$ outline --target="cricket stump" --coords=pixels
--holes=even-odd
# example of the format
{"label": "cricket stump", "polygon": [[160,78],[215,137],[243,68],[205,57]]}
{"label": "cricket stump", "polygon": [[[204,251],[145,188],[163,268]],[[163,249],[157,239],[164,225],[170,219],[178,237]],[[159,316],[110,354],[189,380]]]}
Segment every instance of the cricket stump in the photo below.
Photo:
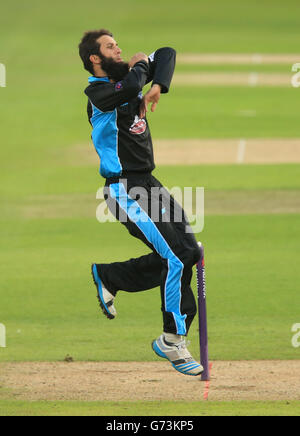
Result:
{"label": "cricket stump", "polygon": [[201,252],[201,256],[199,261],[196,266],[197,274],[197,282],[198,304],[199,333],[200,357],[201,365],[203,366],[204,370],[201,376],[201,381],[209,381],[210,377],[209,370],[208,343],[207,324],[206,292],[205,264],[204,257],[204,249],[203,245],[199,242],[198,244]]}

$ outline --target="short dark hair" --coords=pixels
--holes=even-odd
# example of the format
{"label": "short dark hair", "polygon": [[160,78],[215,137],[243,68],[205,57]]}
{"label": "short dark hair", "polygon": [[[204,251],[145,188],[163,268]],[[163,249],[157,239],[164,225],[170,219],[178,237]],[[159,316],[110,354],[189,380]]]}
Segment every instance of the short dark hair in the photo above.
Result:
{"label": "short dark hair", "polygon": [[89,59],[91,55],[99,55],[100,49],[100,45],[96,40],[102,36],[107,35],[113,37],[113,34],[109,30],[103,29],[99,29],[101,30],[89,31],[85,32],[83,36],[79,45],[79,54],[84,64],[84,68],[92,74],[94,74],[93,64]]}

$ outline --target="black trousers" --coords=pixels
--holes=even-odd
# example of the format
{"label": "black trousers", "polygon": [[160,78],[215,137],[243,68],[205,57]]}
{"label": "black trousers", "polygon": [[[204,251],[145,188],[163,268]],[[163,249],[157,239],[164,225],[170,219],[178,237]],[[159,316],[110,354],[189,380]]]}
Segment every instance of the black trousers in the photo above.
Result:
{"label": "black trousers", "polygon": [[118,179],[108,179],[104,189],[106,201],[111,212],[128,230],[131,235],[141,240],[151,249],[152,253],[135,259],[107,264],[97,264],[98,272],[105,287],[114,295],[119,291],[134,292],[144,291],[160,286],[163,318],[163,331],[187,336],[188,331],[197,311],[197,307],[191,286],[192,268],[199,261],[200,253],[197,242],[182,208],[155,177],[150,174],[136,175],[138,174]]}

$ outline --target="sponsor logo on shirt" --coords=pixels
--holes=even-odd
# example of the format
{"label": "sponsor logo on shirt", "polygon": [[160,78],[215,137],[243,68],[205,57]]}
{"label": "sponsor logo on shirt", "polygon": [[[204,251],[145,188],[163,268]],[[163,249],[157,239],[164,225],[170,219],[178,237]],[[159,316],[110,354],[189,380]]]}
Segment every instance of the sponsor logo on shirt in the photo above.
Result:
{"label": "sponsor logo on shirt", "polygon": [[136,114],[134,122],[129,129],[130,133],[134,134],[139,135],[145,132],[147,127],[147,125],[145,119],[140,119]]}

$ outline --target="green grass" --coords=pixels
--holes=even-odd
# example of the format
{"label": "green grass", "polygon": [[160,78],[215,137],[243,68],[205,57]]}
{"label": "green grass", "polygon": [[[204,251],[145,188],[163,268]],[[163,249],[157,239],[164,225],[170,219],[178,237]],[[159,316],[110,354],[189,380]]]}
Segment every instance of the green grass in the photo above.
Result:
{"label": "green grass", "polygon": [[176,72],[181,73],[211,73],[209,72],[216,73],[267,73],[276,74],[280,73],[287,74],[293,74],[291,70],[292,65],[288,64],[248,64],[226,64],[222,65],[218,64],[183,64],[178,60],[176,67]]}
{"label": "green grass", "polygon": [[[14,211],[17,206],[21,207],[27,204],[34,206],[45,202],[50,204],[54,201],[46,196],[61,195],[67,197],[68,201],[75,196],[88,196],[94,212],[97,203],[96,196],[96,191],[104,184],[103,179],[99,176],[97,166],[88,166],[76,167],[70,166],[66,163],[49,159],[50,153],[46,156],[47,167],[35,168],[34,172],[29,168],[21,169],[22,189],[19,189],[20,173],[3,169],[2,179],[6,182],[0,186],[0,190],[3,210],[9,206],[7,213]],[[160,166],[154,172],[155,176],[161,180],[163,184],[170,188],[174,186],[203,187],[207,190],[238,190],[242,191],[257,190],[300,190],[299,164],[285,164],[283,165],[224,165]],[[73,208],[67,216],[73,217]],[[82,212],[78,211],[80,217]]]}
{"label": "green grass", "polygon": [[[7,348],[0,351],[0,360],[61,360],[69,353],[77,360],[131,360],[133,348],[136,360],[155,360],[149,344],[161,328],[160,299],[158,289],[136,295],[120,293],[118,297],[119,316],[111,323],[98,314],[89,268],[92,261],[110,262],[144,254],[148,251],[139,241],[132,240],[125,229],[117,223],[100,224],[94,219],[59,218],[1,222],[5,229],[1,237],[6,250],[1,253],[1,275],[2,279],[1,320],[7,327]],[[238,216],[206,216],[204,232],[199,236],[206,246],[210,351],[211,359],[298,359],[300,354],[291,345],[291,326],[298,321],[297,288],[294,284],[300,280],[298,267],[299,214],[256,215]],[[193,352],[198,354],[196,322],[190,334]]]}
{"label": "green grass", "polygon": [[[280,2],[268,0],[247,3],[234,0],[225,3],[220,0],[209,3],[197,0],[192,0],[189,8],[182,8],[182,2],[168,0],[159,4],[160,13],[153,19],[148,6],[134,0],[115,2],[113,15],[110,6],[92,0],[88,8],[80,4],[54,1],[50,4],[29,0],[25,5],[19,1],[17,13],[14,6],[7,2],[1,6],[0,33],[2,44],[0,62],[5,64],[7,69],[7,88],[0,88],[1,138],[6,147],[1,147],[0,156],[4,171],[14,172],[20,162],[24,171],[44,162],[49,150],[87,142],[90,133],[85,114],[86,98],[83,93],[89,74],[83,70],[77,51],[77,44],[84,30],[102,25],[116,29],[120,44],[124,49],[125,58],[138,50],[149,52],[163,45],[172,45],[180,52],[235,52],[239,53],[272,52],[298,52],[299,36],[296,31],[298,1],[289,0],[283,10]],[[173,87],[168,97],[162,97],[158,112],[150,117],[154,138],[233,137],[299,137],[298,106],[298,90],[286,88],[265,89],[257,88],[195,88]],[[275,71],[275,66],[255,66],[256,70]],[[256,117],[250,118],[243,116],[243,111],[256,111]],[[248,66],[230,66],[230,71],[244,71]],[[290,71],[291,66],[276,66],[276,71]],[[189,114],[189,123],[183,122],[183,114]],[[101,11],[103,21],[98,19],[97,10]],[[229,66],[213,68],[227,71]],[[11,21],[17,31],[11,31]],[[149,25],[151,36],[145,30]],[[178,66],[178,72],[184,67]]]}
{"label": "green grass", "polygon": [[[0,360],[63,360],[68,353],[76,360],[131,360],[134,345],[136,360],[156,360],[150,348],[150,341],[161,329],[160,299],[158,290],[133,295],[120,293],[118,297],[118,318],[111,323],[99,314],[89,270],[92,261],[108,262],[141,255],[148,251],[142,244],[129,236],[125,228],[118,223],[99,224],[92,215],[99,203],[92,194],[100,183],[95,169],[81,167],[76,175],[77,186],[67,168],[54,170],[50,178],[43,179],[42,171],[38,171],[34,179],[27,178],[19,199],[11,195],[5,218],[1,216],[1,238],[4,248],[0,254],[1,296],[0,321],[7,326],[7,349],[0,349]],[[296,283],[300,280],[298,267],[299,214],[261,214],[254,209],[251,214],[232,215],[212,214],[205,217],[205,229],[198,237],[206,244],[210,354],[212,359],[298,359],[300,354],[291,345],[291,327],[298,319]],[[254,197],[278,192],[297,193],[299,189],[299,165],[277,165],[162,167],[155,173],[166,186],[204,186],[210,199],[216,193],[228,201],[238,192],[247,204],[247,191]],[[64,214],[55,217],[57,202],[50,199],[55,194],[68,197],[79,188],[78,205],[69,202]],[[39,218],[30,214],[30,208],[39,206],[41,211],[48,205],[47,196],[53,218]],[[190,333],[193,353],[198,353],[197,327],[195,322]],[[88,203],[81,203],[80,191],[84,197],[90,192]],[[85,216],[87,205],[91,216]],[[11,194],[15,184],[10,183]],[[114,347],[109,346],[113,337]]]}
{"label": "green grass", "polygon": [[[67,1],[62,3],[55,0],[51,4],[34,0],[30,0],[25,3],[17,1],[17,9],[9,3],[2,5],[0,25],[2,41],[5,35],[5,58],[13,59],[13,52],[24,53],[21,49],[32,47],[37,51],[42,50],[41,55],[46,58],[58,52],[62,54],[72,52],[81,34],[85,29],[104,27],[112,29],[125,51],[139,50],[138,46],[148,51],[160,44],[175,44],[179,51],[194,52],[231,52],[244,53],[271,52],[298,53],[300,40],[297,30],[299,10],[299,3],[295,0],[287,0],[284,9],[280,0],[266,0],[247,2],[241,2],[237,0],[230,0],[225,4],[220,0],[209,2],[202,0],[190,0],[187,7],[183,7],[183,2],[167,0],[163,2],[154,1],[152,11],[147,5],[135,0],[116,0],[113,6],[91,0],[88,9],[84,4]],[[10,31],[12,21],[22,38],[16,42],[15,34]],[[32,51],[27,49],[29,56]]]}
{"label": "green grass", "polygon": [[[251,88],[247,87],[223,88],[188,87],[174,86],[167,96],[162,96],[156,113],[148,115],[154,141],[159,138],[246,138],[300,138],[300,128],[298,120],[298,91],[292,88]],[[60,76],[56,75],[56,82],[45,87],[44,82],[33,79],[27,83],[26,90],[22,90],[22,102],[19,101],[19,89],[13,86],[1,89],[2,121],[3,125],[1,132],[5,146],[0,149],[2,176],[8,173],[12,176],[15,170],[22,171],[26,177],[29,172],[32,179],[35,175],[30,172],[32,164],[39,172],[39,166],[44,165],[47,176],[47,163],[51,164],[51,160],[60,165],[59,158],[53,159],[54,150],[58,156],[61,149],[81,144],[85,144],[90,141],[90,127],[87,121],[86,110],[86,100],[82,92],[86,84],[86,78],[70,81],[68,87],[60,81]],[[15,114],[16,106],[22,113],[16,125]],[[59,96],[63,94],[68,104],[67,110]],[[40,107],[40,101],[47,101],[47,105]],[[250,117],[244,115],[249,111],[255,115]]]}
{"label": "green grass", "polygon": [[[0,361],[61,360],[68,354],[76,360],[133,360],[156,360],[149,343],[161,330],[160,298],[158,289],[138,295],[119,294],[117,303],[119,317],[110,323],[99,314],[89,270],[91,262],[120,260],[143,254],[147,251],[140,242],[131,238],[120,224],[99,224],[93,216],[97,203],[95,193],[103,183],[95,167],[85,166],[76,155],[77,165],[68,161],[65,150],[90,141],[90,130],[86,115],[86,98],[83,92],[89,74],[83,70],[77,51],[77,44],[85,30],[102,26],[113,29],[126,59],[139,50],[149,53],[161,46],[171,45],[180,53],[298,53],[300,44],[298,28],[299,4],[296,0],[287,1],[284,8],[279,0],[243,2],[236,0],[207,2],[191,0],[188,8],[176,0],[146,4],[133,0],[116,0],[113,6],[91,0],[88,6],[71,1],[48,3],[30,0],[1,4],[0,29],[1,47],[0,60],[7,68],[7,88],[0,88],[1,134],[0,163],[1,248],[0,253],[0,321],[7,327],[7,349],[0,348]],[[298,299],[299,267],[299,216],[296,196],[300,189],[300,165],[224,165],[161,167],[154,173],[168,186],[204,186],[207,192],[208,206],[204,232],[199,236],[206,246],[210,359],[299,359],[299,350],[291,347],[291,326],[299,320]],[[300,137],[298,91],[291,88],[215,88],[174,86],[168,96],[162,96],[157,112],[149,116],[153,138],[283,138]],[[174,415],[258,414],[293,415],[299,410],[299,402],[177,403],[127,403],[25,402],[0,400],[0,415],[79,414],[126,415],[133,414]],[[290,72],[290,65],[178,66],[178,72],[212,71],[235,72]],[[198,333],[195,322],[190,332],[191,350],[198,357]],[[285,195],[290,206],[297,203],[292,214],[283,200],[278,213],[273,206]],[[256,117],[244,117],[245,111],[256,111]],[[265,210],[260,206],[270,198],[268,205]]]}
{"label": "green grass", "polygon": [[[256,401],[220,402],[124,402],[94,402],[60,401],[53,402],[39,401],[32,402],[16,401],[6,401],[0,400],[0,416],[159,416],[163,417],[170,416],[204,416],[299,416],[300,401],[296,401],[260,402]],[[107,423],[111,422],[107,419]]]}
{"label": "green grass", "polygon": [[299,164],[280,165],[195,165],[189,166],[179,165],[175,167],[162,166],[157,169],[155,174],[167,186],[189,186],[193,187],[202,186],[210,190],[231,190],[238,189],[243,191],[269,189],[300,189],[300,177],[299,179],[300,168]]}
{"label": "green grass", "polygon": [[[274,88],[223,87],[191,87],[177,86],[172,88],[169,96],[160,100],[159,116],[149,115],[154,137],[159,138],[253,138],[300,137],[300,128],[297,120],[298,94],[294,88]],[[256,115],[252,117],[246,117],[242,114],[246,111],[255,111]],[[188,114],[188,123],[184,118],[183,114]],[[176,108],[176,111],[170,111],[170,108]]]}

